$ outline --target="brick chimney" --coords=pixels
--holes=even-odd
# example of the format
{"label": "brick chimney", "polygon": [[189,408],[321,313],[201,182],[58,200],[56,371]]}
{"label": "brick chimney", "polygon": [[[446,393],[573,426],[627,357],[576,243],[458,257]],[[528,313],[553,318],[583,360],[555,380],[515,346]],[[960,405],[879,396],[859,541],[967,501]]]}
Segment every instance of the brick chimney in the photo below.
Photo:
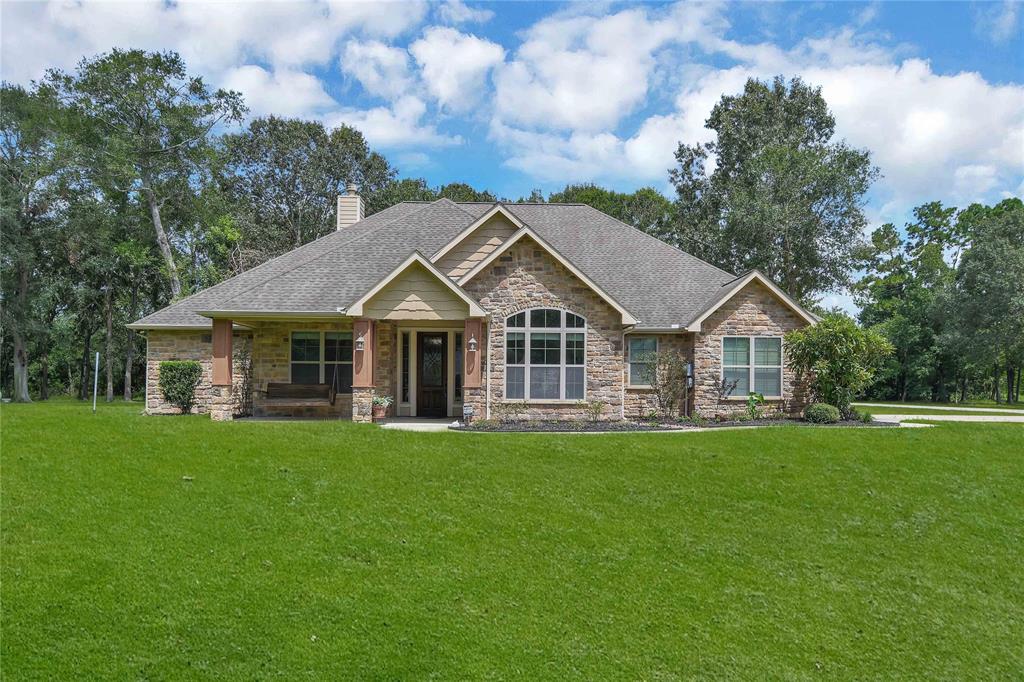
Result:
{"label": "brick chimney", "polygon": [[336,229],[340,230],[357,222],[364,218],[364,207],[362,199],[358,192],[359,187],[354,183],[349,182],[346,188],[346,194],[338,196],[337,203],[337,220]]}

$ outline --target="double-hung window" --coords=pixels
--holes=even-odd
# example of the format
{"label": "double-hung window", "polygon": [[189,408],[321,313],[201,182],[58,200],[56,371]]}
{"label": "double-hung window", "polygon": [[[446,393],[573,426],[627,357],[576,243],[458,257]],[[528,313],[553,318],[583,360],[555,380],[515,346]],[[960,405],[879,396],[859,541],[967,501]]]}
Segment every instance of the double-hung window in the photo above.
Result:
{"label": "double-hung window", "polygon": [[653,336],[629,336],[629,385],[642,387],[651,385],[651,374],[656,363],[655,354],[657,350],[657,339]]}
{"label": "double-hung window", "polygon": [[722,357],[722,378],[728,388],[734,386],[728,396],[745,398],[751,391],[762,394],[766,397],[782,398],[782,339],[778,337],[744,337],[728,336],[723,338]]}
{"label": "double-hung window", "polygon": [[586,338],[585,321],[581,316],[558,309],[533,309],[512,315],[506,319],[506,357],[505,398],[512,400],[583,400],[585,393]]}
{"label": "double-hung window", "polygon": [[351,332],[294,331],[291,336],[290,362],[291,384],[308,384],[333,383],[338,393],[352,393],[352,365],[353,349]]}

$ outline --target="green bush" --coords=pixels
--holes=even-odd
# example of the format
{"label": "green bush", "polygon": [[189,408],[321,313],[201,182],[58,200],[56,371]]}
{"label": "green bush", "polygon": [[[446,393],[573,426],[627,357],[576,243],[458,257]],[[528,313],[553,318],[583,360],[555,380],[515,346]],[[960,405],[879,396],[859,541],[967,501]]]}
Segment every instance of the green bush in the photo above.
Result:
{"label": "green bush", "polygon": [[166,400],[180,409],[182,414],[190,413],[196,398],[195,392],[202,375],[202,367],[198,361],[165,361],[160,363],[159,372],[159,386]]}
{"label": "green bush", "polygon": [[837,406],[843,415],[850,416],[850,402],[873,383],[877,369],[894,350],[889,341],[877,331],[861,328],[849,317],[839,314],[830,314],[823,317],[817,324],[786,333],[784,346],[790,366],[797,375],[808,379],[812,393],[817,401]]}
{"label": "green bush", "polygon": [[804,412],[804,419],[813,423],[826,424],[837,423],[840,419],[840,410],[834,406],[823,403],[816,403],[807,407]]}

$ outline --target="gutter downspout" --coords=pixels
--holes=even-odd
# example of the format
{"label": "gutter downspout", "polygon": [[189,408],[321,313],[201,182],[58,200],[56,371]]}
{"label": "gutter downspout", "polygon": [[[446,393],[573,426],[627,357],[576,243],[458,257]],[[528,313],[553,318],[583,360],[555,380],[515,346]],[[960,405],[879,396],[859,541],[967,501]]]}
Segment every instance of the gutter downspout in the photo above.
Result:
{"label": "gutter downspout", "polygon": [[485,323],[487,346],[487,360],[485,386],[485,418],[490,421],[491,415],[491,372],[490,349],[490,326],[489,321]]}

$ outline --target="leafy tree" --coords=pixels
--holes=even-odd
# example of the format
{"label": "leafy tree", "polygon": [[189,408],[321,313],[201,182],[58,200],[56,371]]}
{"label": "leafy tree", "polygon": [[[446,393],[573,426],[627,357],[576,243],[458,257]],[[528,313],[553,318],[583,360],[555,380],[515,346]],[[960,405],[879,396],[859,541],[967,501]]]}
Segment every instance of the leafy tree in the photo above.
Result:
{"label": "leafy tree", "polygon": [[437,194],[439,198],[446,198],[452,201],[459,202],[492,202],[497,201],[497,197],[488,191],[479,191],[465,183],[450,183],[439,188]]}
{"label": "leafy tree", "polygon": [[11,334],[13,354],[13,399],[22,403],[30,400],[28,384],[29,342],[41,328],[36,306],[44,275],[50,268],[51,248],[55,241],[54,204],[59,201],[58,178],[62,165],[54,122],[55,103],[44,94],[4,83],[0,92],[0,154],[2,162],[0,181],[0,218],[3,236],[1,289],[3,327]]}
{"label": "leafy tree", "polygon": [[971,245],[963,254],[951,291],[953,304],[947,310],[958,337],[965,340],[959,347],[979,364],[988,364],[993,374],[993,398],[999,400],[999,367],[1004,367],[1007,381],[1006,398],[1009,403],[1016,397],[1015,382],[1019,382],[1019,372],[1024,363],[1024,202],[1015,198],[1005,200],[993,208],[972,206],[962,224],[968,227]]}
{"label": "leafy tree", "polygon": [[100,178],[99,184],[141,195],[148,211],[173,298],[183,292],[173,247],[174,233],[163,224],[161,211],[174,180],[189,177],[208,161],[209,135],[218,124],[240,121],[246,110],[238,93],[224,90],[211,91],[200,77],[190,76],[181,57],[173,52],[153,53],[137,50],[113,50],[109,53],[80,61],[74,76],[55,69],[49,72],[45,82],[70,107],[80,115],[81,125],[74,130],[88,168]]}
{"label": "leafy tree", "polygon": [[870,385],[880,364],[892,351],[892,346],[886,338],[876,331],[860,327],[847,316],[834,314],[823,317],[817,324],[788,332],[785,337],[785,348],[788,361],[796,374],[807,378],[812,392],[816,400],[835,406],[845,416],[851,416],[851,401]]}
{"label": "leafy tree", "polygon": [[366,215],[371,215],[403,201],[421,201],[426,202],[435,201],[438,197],[437,192],[428,186],[423,178],[413,179],[407,178],[398,180],[392,180],[377,190],[364,194],[365,207]]}
{"label": "leafy tree", "polygon": [[223,180],[230,198],[246,219],[236,223],[244,226],[242,238],[248,248],[267,257],[278,254],[324,235],[335,229],[336,198],[349,182],[359,184],[363,193],[372,195],[390,182],[395,174],[383,156],[370,150],[362,134],[354,128],[343,125],[328,132],[321,122],[271,117],[253,120],[243,133],[224,135],[222,145],[226,159]]}
{"label": "leafy tree", "polygon": [[[677,167],[669,173],[677,192],[675,237],[682,247],[735,273],[757,267],[775,280],[795,299],[807,301],[816,294],[846,286],[866,219],[863,213],[864,194],[879,172],[871,165],[869,153],[834,140],[835,122],[820,91],[797,78],[788,82],[779,76],[769,84],[750,78],[740,96],[724,96],[713,109],[706,126],[717,133],[714,142],[692,145],[680,144],[676,152]],[[714,158],[714,171],[708,172],[708,163]]]}
{"label": "leafy tree", "polygon": [[628,224],[660,238],[668,237],[673,221],[674,211],[673,203],[656,190],[649,187],[642,188],[631,194],[617,192],[589,184],[567,185],[562,191],[551,194],[548,200],[551,203],[582,203],[591,206]]}

